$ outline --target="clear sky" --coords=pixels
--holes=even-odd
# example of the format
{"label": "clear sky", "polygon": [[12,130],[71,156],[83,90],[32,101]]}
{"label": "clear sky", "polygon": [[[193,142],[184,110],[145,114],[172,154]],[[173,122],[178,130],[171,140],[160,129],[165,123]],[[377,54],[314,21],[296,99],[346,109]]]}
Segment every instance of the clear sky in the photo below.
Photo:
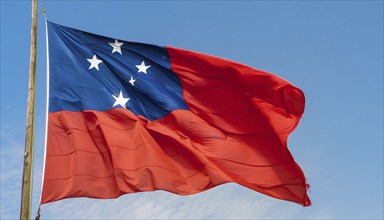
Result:
{"label": "clear sky", "polygon": [[[235,184],[225,184],[205,192],[190,196],[180,196],[161,191],[131,194],[112,200],[82,199],[67,199],[42,206],[42,219],[121,219],[125,218],[200,219],[350,219],[383,219],[383,15],[383,1],[101,1],[44,1],[49,20],[67,26],[119,39],[171,46],[202,52],[232,60],[279,75],[303,90],[306,96],[306,108],[303,119],[289,139],[289,147],[294,157],[304,171],[311,186],[310,196],[313,206],[306,208],[296,204],[271,198]],[[1,1],[1,182],[0,219],[19,219],[20,197],[25,133],[31,16],[31,1]],[[45,26],[43,16],[39,12],[38,29],[37,90],[35,128],[35,155],[32,215],[36,213],[40,195],[43,162],[46,86]],[[41,13],[41,1],[38,8]]]}

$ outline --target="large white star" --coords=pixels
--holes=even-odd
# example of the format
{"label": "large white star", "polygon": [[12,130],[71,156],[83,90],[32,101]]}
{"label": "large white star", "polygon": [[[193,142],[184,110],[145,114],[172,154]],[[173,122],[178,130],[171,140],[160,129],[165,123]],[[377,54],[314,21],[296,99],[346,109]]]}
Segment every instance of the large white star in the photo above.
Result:
{"label": "large white star", "polygon": [[151,65],[147,66],[146,66],[144,61],[141,61],[143,62],[139,65],[135,65],[138,69],[138,73],[143,72],[146,74],[147,74],[147,69],[151,67]]}
{"label": "large white star", "polygon": [[120,105],[124,108],[126,108],[126,103],[131,99],[129,98],[124,98],[121,89],[118,97],[116,97],[116,96],[112,94],[112,95],[115,100],[115,104],[114,102],[113,107],[117,106],[115,105]]}
{"label": "large white star", "polygon": [[89,69],[96,68],[98,70],[99,70],[99,66],[98,66],[102,61],[103,60],[98,60],[95,54],[92,58],[93,59],[87,59],[91,64],[89,68]]}
{"label": "large white star", "polygon": [[131,80],[130,78],[129,82],[133,87],[134,85],[134,83],[136,80],[135,81],[131,75]]}
{"label": "large white star", "polygon": [[111,45],[113,49],[112,52],[112,53],[117,52],[121,54],[122,56],[121,47],[121,46],[124,44],[117,41],[119,40],[115,40],[115,42],[113,43],[109,43],[110,47]]}

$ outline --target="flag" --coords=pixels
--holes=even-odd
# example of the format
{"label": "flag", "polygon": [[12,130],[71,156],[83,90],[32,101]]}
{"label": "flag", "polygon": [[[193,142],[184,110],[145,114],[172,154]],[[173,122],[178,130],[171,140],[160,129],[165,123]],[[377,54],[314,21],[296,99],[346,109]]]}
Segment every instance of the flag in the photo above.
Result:
{"label": "flag", "polygon": [[288,135],[295,129],[304,111],[304,93],[287,81],[272,74],[221,58],[168,46],[164,47],[141,43],[130,42],[98,35],[48,22],[49,71],[49,95],[46,154],[41,204],[67,198],[79,197],[102,198],[115,198],[128,193],[162,190],[181,195],[188,195],[201,192],[225,183],[233,182],[269,196],[298,203],[306,206],[310,205],[304,173],[294,160],[287,146]]}

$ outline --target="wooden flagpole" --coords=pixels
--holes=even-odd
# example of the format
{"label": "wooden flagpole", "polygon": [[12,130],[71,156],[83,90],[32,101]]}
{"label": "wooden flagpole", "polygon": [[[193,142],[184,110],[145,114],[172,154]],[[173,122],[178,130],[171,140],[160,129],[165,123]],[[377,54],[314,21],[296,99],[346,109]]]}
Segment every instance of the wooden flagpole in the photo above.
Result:
{"label": "wooden flagpole", "polygon": [[37,41],[36,43],[37,35],[37,0],[32,0],[32,14],[31,37],[30,55],[29,72],[28,99],[26,126],[25,150],[24,155],[24,165],[22,182],[21,203],[20,215],[20,219],[30,219],[31,207],[32,181],[33,159],[34,132],[34,123],[35,101],[35,95],[36,73],[36,53]]}

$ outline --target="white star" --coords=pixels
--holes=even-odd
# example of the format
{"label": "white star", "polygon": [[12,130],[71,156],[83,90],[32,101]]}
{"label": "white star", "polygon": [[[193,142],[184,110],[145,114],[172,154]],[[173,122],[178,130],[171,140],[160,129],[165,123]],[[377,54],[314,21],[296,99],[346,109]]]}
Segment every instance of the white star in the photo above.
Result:
{"label": "white star", "polygon": [[87,59],[91,64],[89,68],[89,69],[96,68],[98,71],[99,69],[98,65],[102,62],[102,60],[98,60],[95,54],[92,59]]}
{"label": "white star", "polygon": [[115,102],[113,106],[114,108],[116,105],[120,105],[124,108],[126,108],[126,103],[131,99],[129,98],[124,98],[122,94],[122,93],[121,89],[118,97],[116,97],[116,96],[112,94],[112,95],[115,100]]}
{"label": "white star", "polygon": [[121,54],[122,56],[121,47],[123,44],[124,43],[121,43],[116,40],[115,39],[115,43],[109,43],[110,47],[111,45],[113,49],[112,52],[112,53],[117,52]]}
{"label": "white star", "polygon": [[139,65],[135,65],[138,69],[138,73],[143,72],[146,74],[147,74],[147,69],[151,67],[151,65],[147,66],[145,66],[145,62],[143,60],[142,63]]}
{"label": "white star", "polygon": [[129,82],[133,87],[134,85],[134,83],[136,80],[135,81],[131,75],[131,80],[130,78]]}

